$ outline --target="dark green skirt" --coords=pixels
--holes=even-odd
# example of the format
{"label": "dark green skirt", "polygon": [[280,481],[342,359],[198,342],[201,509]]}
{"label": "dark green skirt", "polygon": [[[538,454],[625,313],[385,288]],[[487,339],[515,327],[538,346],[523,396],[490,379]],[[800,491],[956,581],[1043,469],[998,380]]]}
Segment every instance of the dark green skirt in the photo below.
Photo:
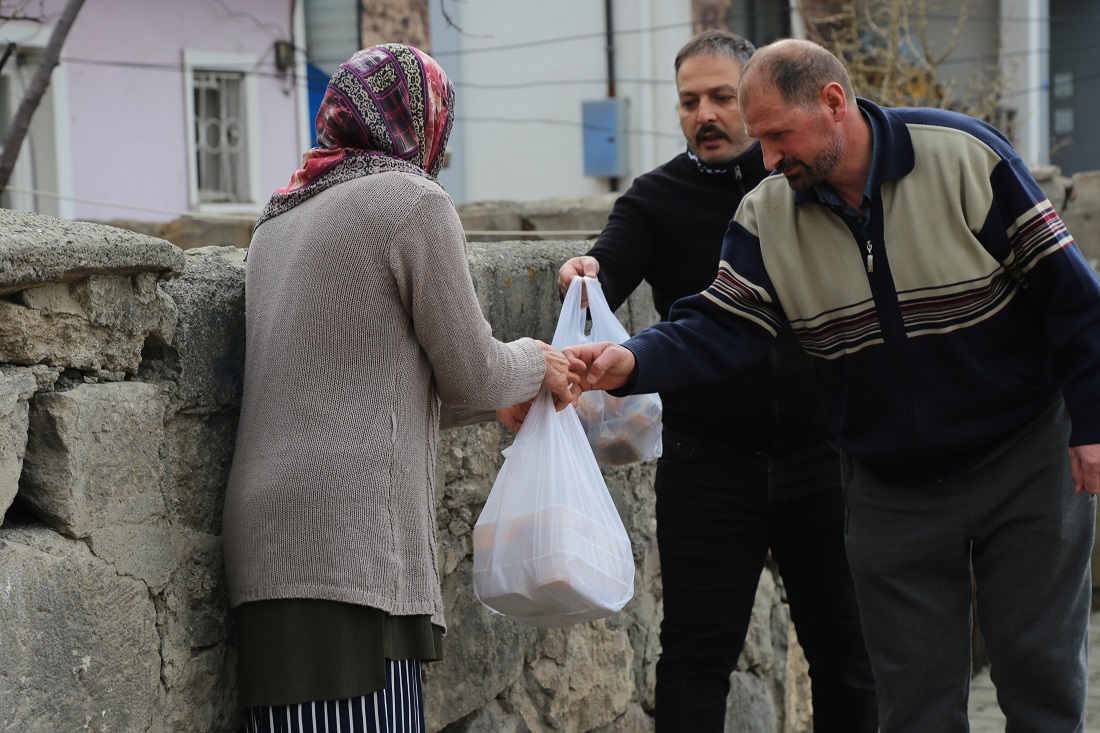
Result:
{"label": "dark green skirt", "polygon": [[243,708],[326,700],[340,700],[368,694],[386,687],[386,659],[418,659],[425,662],[442,659],[442,629],[432,624],[429,615],[392,616],[380,610],[356,604],[310,599],[284,599],[246,603],[232,610],[238,644],[240,703]]}

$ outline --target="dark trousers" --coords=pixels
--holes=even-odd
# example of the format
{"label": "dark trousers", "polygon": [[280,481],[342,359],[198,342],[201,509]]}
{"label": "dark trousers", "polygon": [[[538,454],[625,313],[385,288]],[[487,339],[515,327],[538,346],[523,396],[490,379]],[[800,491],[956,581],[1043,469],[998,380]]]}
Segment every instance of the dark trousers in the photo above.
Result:
{"label": "dark trousers", "polygon": [[983,464],[955,478],[916,487],[900,487],[875,478],[856,462],[849,461],[846,494],[850,513],[847,544],[878,688],[882,733],[964,733],[969,730],[967,714],[971,662],[971,570],[976,588],[978,620],[990,662],[990,673],[1009,731],[1016,733],[1080,733],[1084,724],[1091,583],[1089,568],[1095,519],[1095,497],[1074,493],[1067,454],[1070,421],[1060,402],[1022,433],[1005,442]]}
{"label": "dark trousers", "polygon": [[720,733],[724,731],[729,683],[745,641],[760,575],[770,549],[782,577],[796,631],[809,663],[813,700],[815,733],[873,733],[878,726],[873,678],[862,636],[860,618],[844,547],[844,514],[837,454],[824,442],[785,456],[733,454],[727,449],[676,440],[666,434],[655,482],[658,549],[661,563],[664,615],[660,636],[662,651],[656,669],[656,730],[660,733]]}

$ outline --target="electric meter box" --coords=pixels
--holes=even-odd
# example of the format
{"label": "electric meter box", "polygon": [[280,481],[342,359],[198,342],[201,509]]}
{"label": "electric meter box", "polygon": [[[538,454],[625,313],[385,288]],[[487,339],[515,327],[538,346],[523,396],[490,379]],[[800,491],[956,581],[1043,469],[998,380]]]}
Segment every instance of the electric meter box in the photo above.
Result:
{"label": "electric meter box", "polygon": [[626,127],[628,117],[629,99],[624,97],[612,97],[598,100],[582,101],[584,175],[596,177],[625,177],[628,173],[628,139]]}

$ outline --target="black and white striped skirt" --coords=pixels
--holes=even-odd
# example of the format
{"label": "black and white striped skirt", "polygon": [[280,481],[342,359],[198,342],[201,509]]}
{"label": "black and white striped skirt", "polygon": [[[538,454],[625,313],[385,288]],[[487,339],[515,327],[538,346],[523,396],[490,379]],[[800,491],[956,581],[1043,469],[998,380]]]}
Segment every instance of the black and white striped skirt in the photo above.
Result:
{"label": "black and white striped skirt", "polygon": [[247,708],[244,712],[245,733],[376,733],[424,733],[425,729],[421,663],[418,659],[407,660],[387,660],[387,687],[370,694],[343,700],[309,702],[278,706],[260,706]]}

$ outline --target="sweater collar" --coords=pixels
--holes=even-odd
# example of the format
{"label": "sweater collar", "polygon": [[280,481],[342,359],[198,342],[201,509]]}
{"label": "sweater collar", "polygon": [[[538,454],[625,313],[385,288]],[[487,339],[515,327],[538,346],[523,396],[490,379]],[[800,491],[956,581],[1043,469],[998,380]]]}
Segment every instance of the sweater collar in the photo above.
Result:
{"label": "sweater collar", "polygon": [[726,174],[737,171],[740,167],[745,165],[752,160],[753,156],[759,156],[759,144],[755,142],[747,150],[735,158],[725,162],[711,164],[702,160],[693,152],[689,146],[686,152],[687,156],[701,173],[712,175]]}

